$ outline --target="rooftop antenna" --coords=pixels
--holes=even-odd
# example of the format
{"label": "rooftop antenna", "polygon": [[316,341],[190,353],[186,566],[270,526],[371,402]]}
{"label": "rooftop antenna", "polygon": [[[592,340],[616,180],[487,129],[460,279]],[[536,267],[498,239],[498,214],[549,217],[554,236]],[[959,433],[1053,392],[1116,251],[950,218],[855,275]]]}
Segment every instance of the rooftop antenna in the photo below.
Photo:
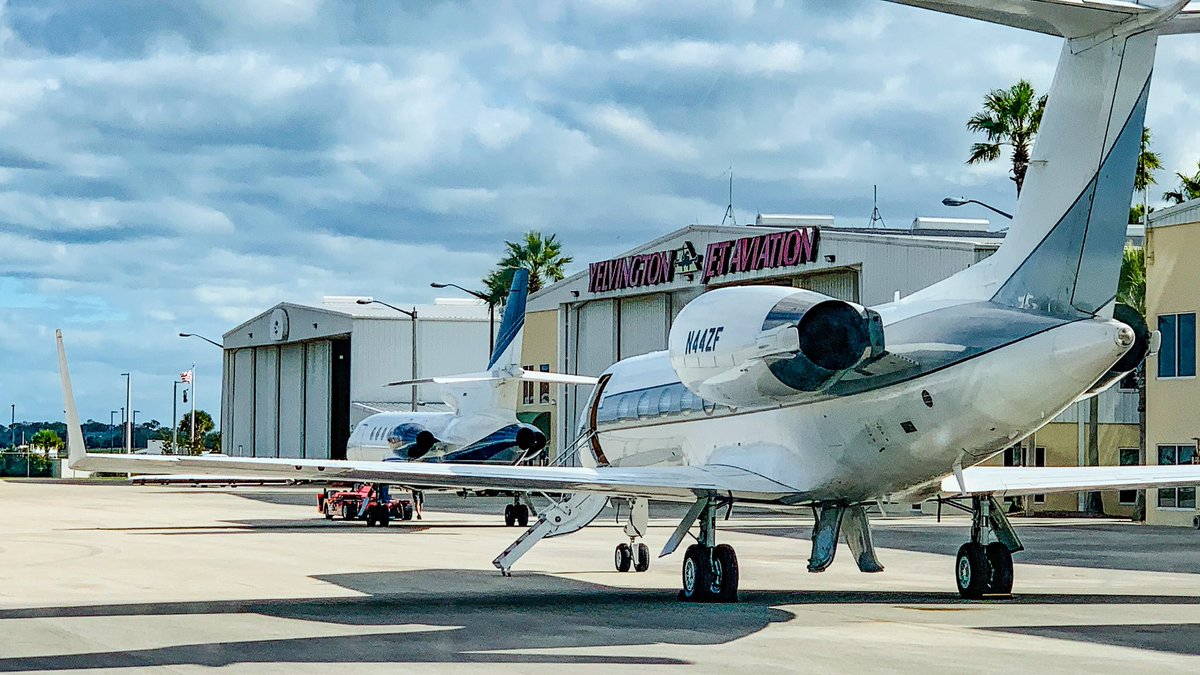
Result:
{"label": "rooftop antenna", "polygon": [[875,228],[878,221],[880,227],[886,228],[886,224],[878,208],[878,198],[877,185],[873,185],[873,209],[868,227],[871,228]]}
{"label": "rooftop antenna", "polygon": [[734,213],[732,200],[733,172],[732,166],[728,168],[729,177],[729,200],[721,224],[725,225],[726,221],[735,226],[737,225]]}

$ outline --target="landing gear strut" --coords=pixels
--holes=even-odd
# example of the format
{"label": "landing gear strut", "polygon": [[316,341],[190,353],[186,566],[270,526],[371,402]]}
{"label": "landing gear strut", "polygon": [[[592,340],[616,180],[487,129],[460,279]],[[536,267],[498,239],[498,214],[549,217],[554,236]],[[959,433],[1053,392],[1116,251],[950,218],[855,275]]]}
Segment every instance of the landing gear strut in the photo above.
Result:
{"label": "landing gear strut", "polygon": [[[706,498],[697,502],[681,524],[679,529],[690,528],[692,519],[698,519],[700,527],[697,543],[689,546],[685,553],[682,569],[682,587],[678,595],[681,600],[693,602],[736,602],[739,578],[738,562],[733,548],[726,544],[717,545],[715,541],[717,504],[711,499]],[[681,534],[677,528],[676,535]]]}
{"label": "landing gear strut", "polygon": [[650,563],[650,554],[647,544],[636,541],[645,535],[648,524],[648,499],[630,499],[629,504],[629,514],[628,521],[624,528],[624,532],[629,539],[629,543],[622,543],[617,546],[614,553],[614,562],[617,572],[627,572],[631,569],[637,572],[643,572],[649,569]]}
{"label": "landing gear strut", "polygon": [[[979,599],[985,596],[1010,596],[1013,584],[1013,570],[1012,553],[1023,550],[1023,546],[1005,516],[1001,507],[993,497],[972,496],[971,501],[972,525],[970,542],[964,543],[958,550],[955,567],[956,582],[961,597],[968,599]],[[959,508],[966,509],[954,502],[947,502]],[[989,541],[992,536],[995,540]]]}

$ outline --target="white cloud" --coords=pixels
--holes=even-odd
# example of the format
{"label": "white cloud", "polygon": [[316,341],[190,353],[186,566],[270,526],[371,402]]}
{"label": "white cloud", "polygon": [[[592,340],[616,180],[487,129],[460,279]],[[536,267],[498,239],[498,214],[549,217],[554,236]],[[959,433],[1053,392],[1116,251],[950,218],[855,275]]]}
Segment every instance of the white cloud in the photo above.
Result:
{"label": "white cloud", "polygon": [[610,134],[631,145],[668,158],[683,160],[697,158],[698,152],[693,142],[685,136],[660,130],[643,114],[628,110],[612,104],[605,104],[588,111],[585,116],[589,124],[599,131]]}

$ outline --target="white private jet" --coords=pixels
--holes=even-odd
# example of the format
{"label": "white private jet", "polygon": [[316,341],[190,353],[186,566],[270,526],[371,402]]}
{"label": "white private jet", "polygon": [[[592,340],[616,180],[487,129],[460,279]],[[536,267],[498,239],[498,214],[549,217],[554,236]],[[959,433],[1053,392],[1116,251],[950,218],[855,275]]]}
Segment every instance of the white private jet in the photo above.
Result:
{"label": "white private jet", "polygon": [[[796,288],[730,287],[705,293],[685,307],[671,328],[667,350],[620,361],[600,376],[573,450],[583,466],[540,467],[222,457],[112,457],[85,453],[60,335],[59,347],[72,467],[87,470],[244,473],[262,475],[573,494],[552,506],[494,562],[504,572],[540,538],[570,533],[588,524],[612,497],[631,501],[626,532],[633,542],[646,531],[646,499],[692,504],[661,553],[673,553],[698,520],[698,540],[684,553],[681,599],[730,602],[737,597],[739,569],[733,548],[716,542],[718,509],[736,503],[813,508],[817,515],[808,570],[822,572],[832,561],[841,534],[861,571],[879,572],[864,506],[892,494],[914,500],[939,494],[967,499],[974,517],[969,541],[958,550],[955,579],[964,598],[1011,592],[1013,552],[1023,549],[995,498],[1032,493],[1200,484],[1200,466],[1048,468],[973,467],[1036,431],[1073,403],[1105,388],[1138,364],[1148,351],[1148,330],[1113,318],[1126,224],[1157,40],[1163,34],[1200,32],[1200,7],[1178,0],[895,0],[907,4],[1060,36],[1065,41],[1015,218],[1000,249],[988,259],[902,300],[869,308]],[[616,551],[617,567],[644,569],[650,559],[645,544],[622,544]]]}

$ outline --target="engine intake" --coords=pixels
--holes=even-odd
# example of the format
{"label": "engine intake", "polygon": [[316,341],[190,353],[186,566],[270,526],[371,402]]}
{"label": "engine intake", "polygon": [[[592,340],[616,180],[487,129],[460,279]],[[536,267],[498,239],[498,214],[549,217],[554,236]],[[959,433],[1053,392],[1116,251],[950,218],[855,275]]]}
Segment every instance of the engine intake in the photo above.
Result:
{"label": "engine intake", "polygon": [[876,313],[861,306],[807,290],[772,287],[741,287],[714,290],[687,304],[673,324],[668,345],[672,364],[684,385],[701,398],[733,406],[792,400],[822,391],[865,360],[884,351],[883,324]]}

